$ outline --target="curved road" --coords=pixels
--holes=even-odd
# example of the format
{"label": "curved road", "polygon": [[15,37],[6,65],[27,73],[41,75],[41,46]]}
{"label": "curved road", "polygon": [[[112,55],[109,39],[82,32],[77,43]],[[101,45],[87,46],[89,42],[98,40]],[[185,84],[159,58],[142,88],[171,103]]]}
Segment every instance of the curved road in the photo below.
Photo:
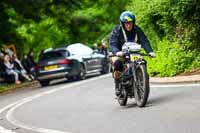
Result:
{"label": "curved road", "polygon": [[177,132],[186,133],[196,133],[200,132],[200,126],[199,128],[200,118],[199,112],[200,108],[200,102],[199,98],[200,92],[200,84],[164,85],[160,86],[151,84],[151,90],[149,100],[147,106],[144,108],[138,108],[133,99],[129,99],[127,107],[120,107],[116,100],[114,98],[114,87],[113,80],[110,75],[104,75],[106,76],[97,77],[78,82],[59,84],[44,88],[40,88],[19,92],[15,94],[11,94],[4,96],[0,96],[0,132],[9,131],[13,133],[36,133],[40,132],[45,133],[135,133],[179,133]]}

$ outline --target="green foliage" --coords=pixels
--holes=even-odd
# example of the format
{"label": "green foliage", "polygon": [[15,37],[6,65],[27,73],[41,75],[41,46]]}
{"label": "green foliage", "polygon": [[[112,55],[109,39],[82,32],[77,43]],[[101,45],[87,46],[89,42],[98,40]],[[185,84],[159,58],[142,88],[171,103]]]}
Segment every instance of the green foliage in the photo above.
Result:
{"label": "green foliage", "polygon": [[158,32],[155,28],[155,24],[153,23],[156,21],[152,21],[150,16],[149,15],[149,11],[150,13],[153,8],[153,3],[155,3],[155,0],[149,1],[151,0],[132,0],[127,7],[127,9],[131,11],[135,14],[136,18],[136,24],[140,26],[148,37],[150,41],[153,48],[156,49],[157,49],[157,42],[159,42],[160,38],[159,39],[160,34]]}
{"label": "green foliage", "polygon": [[115,25],[119,24],[119,17],[122,11],[127,10],[133,11],[136,16],[136,22],[143,30],[148,37],[154,50],[157,54],[157,58],[153,61],[149,60],[149,70],[152,75],[167,76],[171,76],[183,71],[197,67],[199,67],[199,63],[200,55],[198,54],[200,50],[200,46],[199,44],[200,40],[199,36],[200,36],[200,0],[122,0],[118,1],[110,0],[98,0],[94,1],[86,0],[23,0],[1,0],[0,5],[1,12],[0,13],[0,47],[2,44],[11,43],[16,44],[18,54],[27,53],[32,47],[37,59],[37,57],[41,50],[51,47],[57,47],[63,45],[79,42],[85,43],[90,46],[95,42],[100,43],[102,39],[108,39],[111,31]]}
{"label": "green foliage", "polygon": [[199,60],[200,62],[200,54],[196,51],[185,51],[178,43],[169,41],[170,40],[164,40],[158,43],[158,50],[156,51],[156,55],[157,55],[155,59],[147,59],[148,63],[149,73],[153,76],[157,75],[160,76],[174,76],[178,73],[186,71],[185,70],[197,67],[200,67]]}
{"label": "green foliage", "polygon": [[[200,7],[200,1],[196,0],[150,0],[132,0],[130,4],[127,8],[132,11],[136,13],[137,18],[140,25],[146,29],[146,27],[150,27],[152,28],[147,28],[147,32],[150,36],[151,40],[158,37],[161,39],[166,37],[171,40],[178,39],[180,42],[189,40],[193,44],[188,46],[187,43],[182,43],[186,47],[189,49],[200,49],[198,42],[200,41],[199,37],[200,33],[200,11],[199,13]],[[153,30],[155,34],[152,35],[150,34]]]}
{"label": "green foliage", "polygon": [[111,0],[97,0],[95,3],[91,1],[87,1],[85,0],[80,9],[73,12],[70,25],[71,29],[70,36],[72,37],[70,41],[73,42],[86,42],[90,44],[94,43],[95,42],[100,43],[101,40],[109,35],[114,26],[114,23],[119,24],[119,17],[120,13],[124,10],[124,6],[125,6],[127,2],[126,0],[122,0],[119,2]]}
{"label": "green foliage", "polygon": [[21,46],[18,46],[24,48],[24,52],[27,53],[31,48],[36,54],[37,57],[41,50],[51,47],[57,47],[60,45],[62,45],[67,42],[68,37],[64,34],[65,32],[61,29],[59,28],[57,22],[52,18],[46,18],[38,23],[32,22],[31,23],[22,25],[17,28],[16,31],[18,35],[19,36],[24,40],[23,43],[25,45]]}
{"label": "green foliage", "polygon": [[177,5],[181,5],[176,8],[174,17],[176,17],[179,21],[179,28],[180,26],[183,30],[183,37],[184,41],[187,40],[192,41],[192,45],[188,46],[184,45],[190,49],[198,49],[200,52],[200,44],[199,46],[200,37],[199,39],[200,33],[200,11],[200,1],[196,0],[190,0],[186,1],[181,1],[177,2]]}
{"label": "green foliage", "polygon": [[149,0],[131,0],[127,9],[133,11],[136,15],[136,21],[139,26],[141,26],[144,31],[147,35],[153,47],[155,52],[157,55],[156,59],[150,60],[148,58],[148,63],[149,71],[151,75],[166,76],[173,76],[178,73],[186,71],[188,69],[192,69],[200,66],[200,53],[199,55],[200,47],[199,43],[200,27],[200,11],[199,13],[200,5],[200,1],[194,0]]}
{"label": "green foliage", "polygon": [[114,23],[119,23],[119,14],[124,8],[127,2],[126,0],[117,1],[109,0],[99,0],[95,1],[83,0],[64,0],[47,0],[43,1],[39,0],[29,1],[30,0],[23,1],[19,0],[11,1],[2,0],[0,3],[0,7],[3,12],[0,12],[1,17],[0,18],[0,28],[1,32],[0,37],[4,43],[13,43],[17,45],[18,53],[22,53],[26,52],[32,48],[37,55],[39,51],[48,47],[52,47],[59,46],[63,44],[69,44],[79,42],[89,45],[95,42],[100,43],[100,41],[108,36],[114,26]]}

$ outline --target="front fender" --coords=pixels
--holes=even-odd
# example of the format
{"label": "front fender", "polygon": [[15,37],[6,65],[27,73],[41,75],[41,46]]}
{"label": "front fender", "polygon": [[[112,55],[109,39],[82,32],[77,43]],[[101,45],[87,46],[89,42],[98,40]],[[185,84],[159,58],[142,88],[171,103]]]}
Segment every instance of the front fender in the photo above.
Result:
{"label": "front fender", "polygon": [[139,59],[136,63],[136,64],[141,65],[142,64],[146,65],[147,63],[147,61],[143,59]]}

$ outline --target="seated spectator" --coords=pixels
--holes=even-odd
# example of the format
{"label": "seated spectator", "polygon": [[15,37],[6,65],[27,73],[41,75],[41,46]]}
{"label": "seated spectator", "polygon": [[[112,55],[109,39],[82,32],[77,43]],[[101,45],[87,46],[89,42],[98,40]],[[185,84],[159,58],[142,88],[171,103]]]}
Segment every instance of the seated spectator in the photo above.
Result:
{"label": "seated spectator", "polygon": [[5,82],[10,83],[14,81],[14,75],[8,75],[6,72],[6,66],[4,64],[4,56],[6,53],[6,52],[1,50],[0,55],[0,82],[7,83]]}
{"label": "seated spectator", "polygon": [[4,46],[3,48],[2,48],[6,55],[7,53],[10,57],[10,59],[13,55],[15,53],[10,49]]}
{"label": "seated spectator", "polygon": [[4,60],[5,70],[8,75],[14,75],[15,79],[15,83],[17,84],[21,84],[21,81],[19,79],[19,75],[14,69],[14,64],[11,64],[10,61],[10,56],[7,54],[4,55]]}
{"label": "seated spectator", "polygon": [[13,54],[13,56],[12,60],[14,64],[15,68],[20,75],[22,75],[22,78],[23,76],[26,80],[31,81],[31,77],[30,79],[29,76],[28,76],[26,71],[21,63],[22,62],[18,59],[16,54]]}

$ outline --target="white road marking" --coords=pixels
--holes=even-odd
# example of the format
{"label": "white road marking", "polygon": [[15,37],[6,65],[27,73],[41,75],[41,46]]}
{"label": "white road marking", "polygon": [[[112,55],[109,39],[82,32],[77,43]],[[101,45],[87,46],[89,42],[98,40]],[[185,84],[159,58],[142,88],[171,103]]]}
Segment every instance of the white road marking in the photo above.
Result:
{"label": "white road marking", "polygon": [[[24,128],[25,129],[34,131],[44,133],[69,133],[71,132],[66,132],[60,131],[49,129],[41,128],[30,126],[16,120],[12,117],[13,112],[18,108],[23,105],[29,102],[33,101],[33,100],[43,96],[57,92],[65,89],[73,87],[79,85],[87,83],[93,81],[101,79],[106,77],[110,77],[111,75],[112,74],[108,74],[103,76],[93,78],[78,82],[79,83],[73,83],[66,86],[61,87],[48,91],[29,97],[23,99],[13,103],[1,109],[0,108],[0,113],[4,112],[4,111],[8,110],[6,117],[7,117],[8,121],[12,123],[14,125],[18,127]],[[174,87],[178,87],[195,86],[200,86],[200,84],[181,84],[179,85],[152,85],[149,87],[159,88]],[[0,126],[0,132],[2,131],[6,131],[1,133],[6,133],[6,132],[11,133],[17,133],[10,130],[8,130]]]}
{"label": "white road marking", "polygon": [[15,132],[14,132],[11,130],[6,129],[0,126],[0,133],[17,133]]}
{"label": "white road marking", "polygon": [[[56,131],[56,130],[41,128],[30,126],[22,123],[16,120],[12,117],[12,113],[19,107],[26,103],[30,102],[35,99],[39,98],[39,97],[54,93],[55,92],[56,92],[69,88],[83,84],[100,79],[111,76],[109,75],[110,74],[98,77],[97,77],[90,79],[78,82],[79,83],[73,83],[69,85],[61,87],[48,91],[29,97],[23,99],[8,105],[0,110],[0,114],[5,111],[8,110],[7,114],[6,116],[9,122],[11,122],[11,124],[15,125],[15,126],[30,130],[43,133],[69,133],[71,132]],[[4,128],[0,126],[0,129],[5,129],[2,131],[6,131],[7,129]],[[12,130],[8,130],[11,133],[17,133],[15,132],[10,131]],[[0,132],[1,133],[7,133],[5,132]]]}

